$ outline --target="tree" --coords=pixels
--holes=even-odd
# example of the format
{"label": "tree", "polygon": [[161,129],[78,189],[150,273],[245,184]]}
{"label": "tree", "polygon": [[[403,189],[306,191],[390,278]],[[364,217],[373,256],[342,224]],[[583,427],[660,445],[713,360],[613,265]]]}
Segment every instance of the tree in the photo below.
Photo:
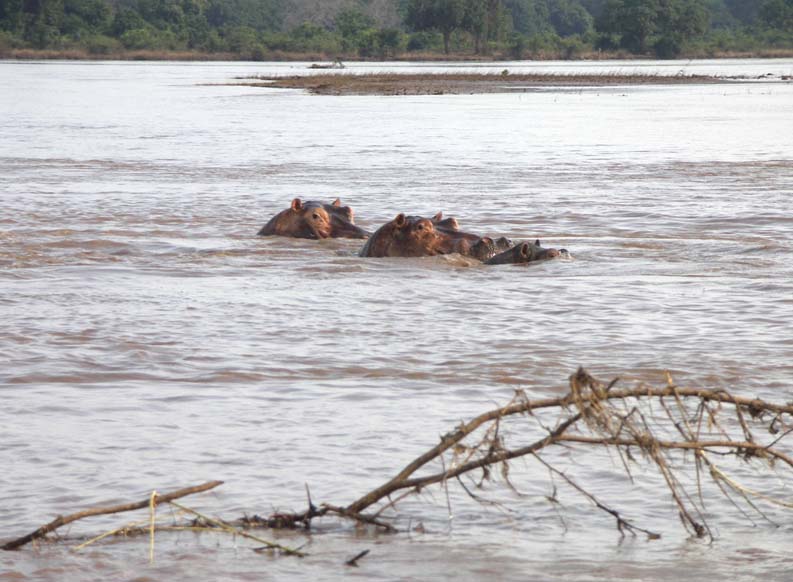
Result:
{"label": "tree", "polygon": [[739,21],[746,25],[754,24],[758,17],[761,4],[763,0],[724,0],[731,14]]}
{"label": "tree", "polygon": [[[356,47],[365,56],[374,51],[374,45],[377,44],[372,29],[374,23],[369,17],[359,10],[354,8],[346,8],[338,13],[334,21],[334,25],[337,32],[341,34],[342,38],[342,47],[346,52]],[[367,35],[368,30],[372,34]]]}
{"label": "tree", "polygon": [[452,32],[461,27],[465,10],[465,0],[410,0],[407,7],[406,24],[417,31],[428,30],[439,30],[443,36],[444,52],[449,55],[449,45]]}
{"label": "tree", "polygon": [[22,29],[23,25],[23,21],[22,17],[23,11],[23,0],[0,0],[0,30],[16,31]]}
{"label": "tree", "polygon": [[119,37],[128,31],[141,29],[145,28],[147,24],[137,11],[133,10],[132,8],[124,7],[117,11],[112,22],[111,30],[114,36]]}
{"label": "tree", "polygon": [[657,55],[666,58],[676,56],[680,51],[684,42],[690,38],[705,31],[708,24],[708,15],[703,0],[609,0],[605,7],[603,23],[604,31],[621,35],[621,46],[635,53],[646,53],[650,47],[650,40],[654,37],[653,47]]}
{"label": "tree", "polygon": [[488,20],[487,7],[485,1],[481,0],[465,0],[464,12],[461,26],[473,36],[474,40],[475,54],[482,54],[482,39],[487,37]]}
{"label": "tree", "polygon": [[632,52],[643,53],[647,52],[648,46],[648,38],[656,31],[659,6],[658,0],[609,0],[606,5],[604,15],[604,23],[606,31],[621,34],[621,45]]}
{"label": "tree", "polygon": [[653,46],[656,56],[663,58],[675,58],[682,52],[683,46],[687,40],[703,33],[707,30],[709,22],[709,15],[704,4],[704,0],[668,0],[661,3],[661,8],[658,15],[658,37]]}
{"label": "tree", "polygon": [[760,20],[769,28],[776,29],[793,33],[793,0],[766,0],[760,8]]}
{"label": "tree", "polygon": [[547,0],[505,0],[504,4],[512,20],[512,25],[514,30],[525,35],[531,36],[551,31],[553,26],[550,23],[550,11]]}
{"label": "tree", "polygon": [[582,35],[592,30],[594,21],[592,15],[576,0],[559,0],[551,5],[550,14],[550,21],[557,33],[561,36]]}
{"label": "tree", "polygon": [[398,29],[390,28],[385,28],[378,31],[378,43],[381,56],[385,57],[389,55],[394,56],[399,49],[403,46],[404,40],[404,35]]}

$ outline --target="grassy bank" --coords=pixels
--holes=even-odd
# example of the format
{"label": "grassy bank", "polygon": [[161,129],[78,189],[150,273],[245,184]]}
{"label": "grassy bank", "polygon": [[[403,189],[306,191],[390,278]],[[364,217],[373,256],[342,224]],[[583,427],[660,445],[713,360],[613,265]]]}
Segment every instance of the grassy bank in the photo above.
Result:
{"label": "grassy bank", "polygon": [[426,95],[492,93],[529,91],[552,87],[572,88],[635,85],[706,84],[730,82],[736,81],[711,76],[695,75],[685,75],[671,76],[634,74],[509,74],[506,70],[501,74],[328,74],[282,77],[265,77],[261,76],[239,79],[229,85],[238,85],[273,88],[300,89],[319,95]]}

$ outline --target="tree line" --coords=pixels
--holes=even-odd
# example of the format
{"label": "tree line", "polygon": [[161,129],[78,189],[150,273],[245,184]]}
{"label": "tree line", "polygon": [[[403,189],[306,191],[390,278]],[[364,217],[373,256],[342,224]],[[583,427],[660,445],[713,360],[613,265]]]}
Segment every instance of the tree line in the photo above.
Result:
{"label": "tree line", "polygon": [[[544,56],[574,57],[597,51],[620,52],[666,58],[687,54],[707,55],[734,52],[755,52],[770,49],[793,49],[793,0],[328,0],[320,6],[310,0],[0,0],[0,56],[14,49],[82,50],[95,55],[109,55],[129,51],[190,51],[200,53],[222,53],[255,60],[305,54],[350,58],[390,58],[407,53],[475,54],[517,58]],[[295,24],[295,14],[306,18]]]}

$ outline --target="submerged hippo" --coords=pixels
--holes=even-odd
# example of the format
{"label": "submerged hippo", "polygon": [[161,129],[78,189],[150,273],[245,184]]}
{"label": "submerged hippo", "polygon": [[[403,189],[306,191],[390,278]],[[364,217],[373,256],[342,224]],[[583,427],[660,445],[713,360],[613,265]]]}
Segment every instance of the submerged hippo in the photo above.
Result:
{"label": "submerged hippo", "polygon": [[451,254],[456,253],[483,261],[487,260],[512,246],[512,242],[503,237],[495,240],[470,233],[460,231],[458,221],[452,217],[444,219],[441,212],[430,219],[418,216],[409,216],[401,213],[392,221],[384,225],[371,236],[361,251],[360,256],[367,257],[418,257]]}
{"label": "submerged hippo", "polygon": [[449,237],[442,237],[442,231],[436,230],[433,220],[416,216],[410,216],[400,213],[391,221],[383,225],[371,235],[358,255],[365,257],[412,257],[433,256],[439,254],[444,254],[443,244]]}
{"label": "submerged hippo", "polygon": [[484,262],[486,262],[498,254],[513,247],[513,242],[504,236],[494,240],[492,238],[484,236],[477,241],[468,249],[466,255]]}
{"label": "submerged hippo", "polygon": [[257,234],[258,236],[276,235],[300,238],[316,239],[335,238],[367,238],[370,234],[354,224],[354,214],[351,208],[343,206],[338,198],[330,204],[313,201],[303,201],[299,198],[295,198],[292,202],[290,208],[282,211],[275,215]]}
{"label": "submerged hippo", "polygon": [[513,247],[490,258],[484,262],[490,265],[524,263],[560,257],[569,255],[568,251],[564,249],[546,248],[542,247],[538,239],[534,243],[526,242],[518,244]]}
{"label": "submerged hippo", "polygon": [[512,241],[505,237],[500,237],[495,240],[487,236],[481,236],[476,234],[459,231],[459,224],[454,216],[444,219],[440,211],[432,220],[436,230],[441,231],[444,242],[442,246],[445,254],[456,253],[479,260],[484,262],[499,253],[513,247]]}

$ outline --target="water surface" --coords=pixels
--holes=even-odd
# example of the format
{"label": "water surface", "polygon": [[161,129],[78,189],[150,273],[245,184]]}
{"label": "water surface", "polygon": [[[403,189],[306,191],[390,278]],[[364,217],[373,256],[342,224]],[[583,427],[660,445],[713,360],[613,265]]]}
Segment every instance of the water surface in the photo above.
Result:
{"label": "water surface", "polygon": [[[496,64],[517,71],[644,71],[776,76],[773,83],[608,88],[494,95],[390,97],[316,97],[296,91],[209,85],[241,75],[303,73],[305,64],[221,63],[0,63],[0,463],[0,539],[23,534],[59,514],[213,479],[227,481],[216,493],[192,500],[193,505],[228,518],[304,507],[306,482],[315,500],[345,504],[384,481],[460,421],[509,400],[517,388],[535,397],[559,394],[579,364],[600,378],[663,385],[665,369],[681,384],[733,390],[778,401],[793,399],[793,86],[778,79],[793,72],[793,60],[684,62]],[[556,458],[606,499],[665,537],[656,542],[619,537],[611,520],[569,489],[563,493],[563,522],[545,500],[551,488],[545,471],[529,463],[515,465],[525,499],[496,484],[487,492],[512,510],[483,507],[452,491],[453,518],[439,490],[401,508],[402,526],[421,521],[427,532],[377,538],[327,520],[324,535],[311,536],[305,561],[255,555],[246,541],[186,533],[159,537],[157,563],[149,567],[146,541],[110,543],[73,555],[64,544],[0,555],[0,579],[63,580],[334,578],[351,574],[341,563],[362,549],[373,549],[355,573],[365,578],[640,579],[718,578],[786,580],[792,575],[790,514],[774,516],[782,527],[749,523],[715,493],[711,502],[719,541],[710,545],[688,539],[660,482],[648,473],[632,489],[615,459],[602,452]],[[486,267],[453,257],[402,260],[357,258],[357,241],[304,241],[253,236],[260,226],[295,197],[350,203],[360,225],[372,229],[400,213],[455,215],[466,230],[568,248],[574,259],[524,267]],[[482,65],[362,64],[353,70],[449,70]],[[67,534],[96,533],[122,523],[124,518],[75,525]],[[283,533],[286,544],[301,545],[305,536]]]}

